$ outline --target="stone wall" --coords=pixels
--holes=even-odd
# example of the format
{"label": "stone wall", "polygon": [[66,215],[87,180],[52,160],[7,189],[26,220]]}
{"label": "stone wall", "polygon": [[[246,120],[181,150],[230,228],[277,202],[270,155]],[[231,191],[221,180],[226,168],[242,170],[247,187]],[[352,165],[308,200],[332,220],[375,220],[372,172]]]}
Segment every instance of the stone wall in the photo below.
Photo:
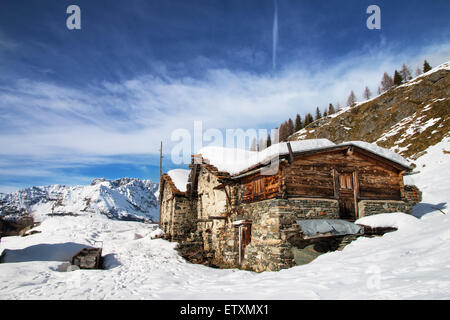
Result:
{"label": "stone wall", "polygon": [[252,220],[251,233],[251,243],[246,247],[244,257],[242,264],[242,268],[259,272],[270,270],[280,270],[282,264],[286,267],[291,266],[293,257],[286,252],[285,242],[282,238],[280,228],[280,200],[276,199],[272,199],[243,205],[244,215],[245,219]]}
{"label": "stone wall", "polygon": [[401,212],[411,214],[414,203],[401,201],[385,200],[362,200],[358,202],[359,218],[376,214],[385,213]]}
{"label": "stone wall", "polygon": [[412,185],[405,185],[404,188],[404,194],[406,201],[410,202],[414,204],[420,203],[422,200],[422,193],[416,186]]}
{"label": "stone wall", "polygon": [[205,168],[201,168],[198,177],[198,185],[197,189],[198,195],[198,210],[199,208],[198,217],[200,219],[208,219],[209,216],[216,216],[221,214],[225,212],[227,207],[226,199],[226,195],[223,189],[213,189],[216,187],[220,185],[220,184],[216,176],[212,174]]}
{"label": "stone wall", "polygon": [[176,241],[186,239],[191,232],[195,231],[196,207],[196,203],[190,201],[187,197],[180,195],[174,195],[167,182],[164,187],[163,196],[161,203],[161,207],[160,228],[166,233],[165,238],[172,241]]}
{"label": "stone wall", "polygon": [[326,218],[331,219],[339,217],[339,206],[337,200],[331,200],[304,198],[297,198],[295,199],[274,199],[253,203],[243,205],[244,215],[245,219],[252,220],[252,231],[251,242],[246,248],[242,268],[259,272],[266,271],[274,271],[294,266],[295,262],[291,244],[288,240],[291,234],[299,234],[298,225],[294,222],[299,219],[322,219]]}
{"label": "stone wall", "polygon": [[[191,241],[200,241],[202,253],[205,261],[206,259],[210,265],[226,268],[237,267],[238,247],[237,242],[238,240],[237,229],[232,226],[232,221],[229,212],[230,207],[227,201],[226,193],[223,188],[217,188],[221,185],[216,176],[207,169],[202,167],[199,171],[197,185],[198,198],[194,201],[197,209],[195,223],[195,232],[191,235],[191,239],[187,239],[186,243],[181,244],[184,246]],[[230,197],[237,196],[236,188],[227,187]]]}

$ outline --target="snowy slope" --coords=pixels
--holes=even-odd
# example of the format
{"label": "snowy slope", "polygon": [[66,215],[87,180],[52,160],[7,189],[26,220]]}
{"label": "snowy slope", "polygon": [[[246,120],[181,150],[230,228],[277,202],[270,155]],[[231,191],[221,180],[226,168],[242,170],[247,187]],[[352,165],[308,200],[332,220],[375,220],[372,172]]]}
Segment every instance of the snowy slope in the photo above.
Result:
{"label": "snowy slope", "polygon": [[[364,218],[364,223],[375,226],[397,226],[399,230],[377,238],[360,238],[340,251],[322,255],[309,264],[277,272],[267,272],[260,274],[238,270],[222,270],[189,263],[182,259],[174,249],[177,244],[158,239],[151,240],[157,226],[135,222],[111,220],[102,215],[48,218],[37,228],[41,233],[25,237],[8,237],[1,240],[0,251],[8,248],[12,262],[0,264],[0,299],[337,299],[450,299],[450,216],[432,208],[438,206],[447,213],[450,199],[449,172],[449,157],[450,143],[447,139],[428,150],[418,161],[421,173],[412,177],[423,190],[424,203],[416,207],[415,214],[418,218],[399,213],[382,215]],[[106,257],[107,270],[62,272],[66,266],[63,261],[81,245],[92,245],[98,240],[103,241],[103,253]]]}
{"label": "snowy slope", "polygon": [[51,214],[55,215],[70,214],[80,215],[87,214],[103,214],[111,218],[148,220],[157,221],[158,217],[158,206],[157,199],[154,194],[158,188],[158,184],[152,182],[148,180],[143,180],[131,178],[123,178],[112,181],[103,179],[95,179],[89,186],[66,186],[56,185],[41,187],[33,187],[7,194],[0,194],[0,214],[5,214],[23,209],[34,215],[36,220],[42,220],[46,215]]}

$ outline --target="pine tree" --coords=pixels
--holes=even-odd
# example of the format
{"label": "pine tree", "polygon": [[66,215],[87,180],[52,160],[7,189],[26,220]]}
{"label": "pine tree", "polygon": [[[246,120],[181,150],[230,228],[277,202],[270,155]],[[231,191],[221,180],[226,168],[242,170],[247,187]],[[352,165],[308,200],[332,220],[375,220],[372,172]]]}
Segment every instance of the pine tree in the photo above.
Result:
{"label": "pine tree", "polygon": [[266,143],[267,147],[270,147],[272,144],[270,132],[267,136],[267,142]]}
{"label": "pine tree", "polygon": [[352,90],[347,100],[347,106],[353,106],[356,102],[356,97],[353,91],[354,90]]}
{"label": "pine tree", "polygon": [[416,77],[421,75],[422,73],[422,71],[418,66],[415,72],[415,75]]}
{"label": "pine tree", "polygon": [[395,86],[397,86],[401,85],[403,81],[402,77],[398,71],[396,69],[394,73],[394,77],[393,81]]}
{"label": "pine tree", "polygon": [[302,120],[300,115],[298,114],[296,115],[295,126],[295,132],[296,132],[302,129]]}
{"label": "pine tree", "polygon": [[288,121],[288,127],[287,125],[288,131],[287,129],[288,135],[289,136],[295,133],[294,130],[294,124],[292,119],[290,117]]}
{"label": "pine tree", "polygon": [[288,135],[287,132],[287,124],[288,123],[284,122],[280,125],[279,136],[279,141],[281,142],[285,141]]}
{"label": "pine tree", "polygon": [[252,140],[251,146],[250,147],[250,151],[257,151],[257,141],[255,136]]}
{"label": "pine tree", "polygon": [[403,63],[402,68],[400,71],[400,74],[404,82],[406,82],[412,79],[412,77],[411,70],[406,66],[408,65],[404,64]]}
{"label": "pine tree", "polygon": [[317,120],[323,117],[322,116],[322,115],[319,109],[319,107],[316,107],[315,121],[316,120]]}
{"label": "pine tree", "polygon": [[364,91],[363,96],[366,100],[369,100],[370,99],[372,94],[369,88],[366,86]]}
{"label": "pine tree", "polygon": [[423,69],[423,73],[425,73],[431,70],[432,68],[426,60],[424,62]]}
{"label": "pine tree", "polygon": [[307,113],[304,120],[304,124],[303,127],[305,127],[312,123],[314,121],[312,115],[309,113]]}
{"label": "pine tree", "polygon": [[392,88],[392,87],[394,83],[393,79],[385,72],[381,81],[381,91],[384,92],[385,92]]}
{"label": "pine tree", "polygon": [[262,137],[259,140],[258,147],[258,151],[262,151],[263,150],[267,147],[267,140]]}
{"label": "pine tree", "polygon": [[323,116],[325,119],[328,115],[327,108],[325,108],[323,112]]}
{"label": "pine tree", "polygon": [[330,103],[329,106],[328,111],[328,115],[331,115],[335,113],[335,109],[333,105],[333,104]]}
{"label": "pine tree", "polygon": [[380,95],[383,93],[383,92],[381,88],[381,86],[378,86],[377,92],[379,96]]}

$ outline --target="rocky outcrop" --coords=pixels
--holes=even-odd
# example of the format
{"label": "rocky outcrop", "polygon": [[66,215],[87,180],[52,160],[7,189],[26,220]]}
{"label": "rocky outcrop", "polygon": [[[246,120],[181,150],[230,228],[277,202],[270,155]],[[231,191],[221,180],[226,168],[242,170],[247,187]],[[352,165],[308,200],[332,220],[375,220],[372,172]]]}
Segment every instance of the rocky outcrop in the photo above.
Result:
{"label": "rocky outcrop", "polygon": [[4,217],[0,216],[0,236],[24,236],[27,231],[31,229],[35,225],[33,217],[29,215],[18,216],[16,215],[11,215]]}

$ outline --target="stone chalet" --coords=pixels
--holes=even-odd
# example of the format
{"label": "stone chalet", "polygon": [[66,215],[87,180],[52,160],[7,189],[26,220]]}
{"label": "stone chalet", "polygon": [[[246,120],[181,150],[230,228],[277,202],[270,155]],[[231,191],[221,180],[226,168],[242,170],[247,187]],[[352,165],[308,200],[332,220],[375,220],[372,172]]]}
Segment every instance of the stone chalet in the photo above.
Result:
{"label": "stone chalet", "polygon": [[[412,171],[408,162],[399,155],[370,143],[358,141],[336,144],[324,139],[315,139],[276,144],[260,152],[212,147],[203,148],[198,155],[193,156],[189,171],[185,170],[182,179],[173,172],[162,175],[160,187],[160,225],[167,239],[179,242],[179,251],[190,261],[225,268],[238,268],[256,271],[274,271],[308,262],[303,250],[312,244],[322,248],[322,252],[339,249],[361,234],[360,228],[352,223],[358,218],[379,213],[400,212],[411,213],[413,205],[421,201],[421,192],[414,186],[404,186],[403,177]],[[324,231],[325,224],[330,229]],[[311,233],[311,228],[319,231]]]}

